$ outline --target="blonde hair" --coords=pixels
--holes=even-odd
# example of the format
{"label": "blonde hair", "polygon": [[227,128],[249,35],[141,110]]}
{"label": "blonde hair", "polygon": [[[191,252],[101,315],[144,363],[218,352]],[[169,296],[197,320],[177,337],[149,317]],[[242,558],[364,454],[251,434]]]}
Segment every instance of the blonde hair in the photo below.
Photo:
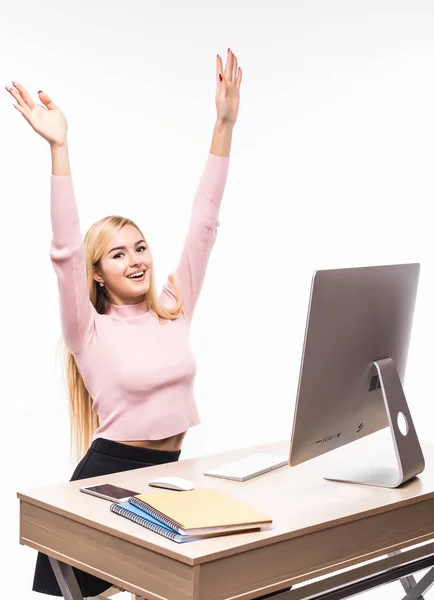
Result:
{"label": "blonde hair", "polygon": [[[69,406],[71,430],[71,447],[77,459],[81,458],[88,449],[94,432],[99,425],[98,417],[92,410],[93,400],[85,386],[72,353],[66,349],[66,367],[67,383],[69,391]],[[132,225],[137,229],[145,240],[143,234],[133,221],[119,216],[108,216],[94,223],[85,235],[84,244],[86,268],[90,299],[97,312],[101,314],[106,314],[111,303],[109,294],[105,287],[101,287],[93,278],[93,274],[111,238],[126,225]],[[161,305],[156,294],[154,276],[152,269],[150,286],[145,298],[149,307],[159,319],[173,320],[180,316],[182,309],[180,293],[171,274],[168,279],[175,294],[176,304],[173,308],[166,308]]]}

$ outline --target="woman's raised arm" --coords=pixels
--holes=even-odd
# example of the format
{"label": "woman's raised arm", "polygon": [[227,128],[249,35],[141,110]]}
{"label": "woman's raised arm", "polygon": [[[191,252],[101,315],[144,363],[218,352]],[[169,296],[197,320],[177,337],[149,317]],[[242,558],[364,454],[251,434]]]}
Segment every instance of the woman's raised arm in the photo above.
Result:
{"label": "woman's raised arm", "polygon": [[52,233],[51,258],[57,276],[60,295],[60,305],[62,330],[67,348],[74,353],[79,353],[90,340],[93,332],[95,317],[95,310],[90,300],[86,269],[83,238],[81,234],[77,207],[74,193],[69,161],[67,139],[67,121],[62,112],[46,93],[39,92],[39,98],[43,105],[35,103],[21,84],[13,82],[13,87],[5,87],[16,101],[14,105],[35,131],[49,143],[52,157],[51,192],[51,211]]}

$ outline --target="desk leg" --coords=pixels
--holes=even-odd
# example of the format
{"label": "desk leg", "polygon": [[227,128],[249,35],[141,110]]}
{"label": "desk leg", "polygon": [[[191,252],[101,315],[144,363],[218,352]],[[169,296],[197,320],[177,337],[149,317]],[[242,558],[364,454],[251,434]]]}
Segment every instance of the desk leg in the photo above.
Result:
{"label": "desk leg", "polygon": [[61,562],[51,557],[49,557],[50,562],[60,589],[65,600],[84,600],[73,570],[71,566]]}
{"label": "desk leg", "polygon": [[428,592],[434,584],[434,566],[426,574],[415,586],[414,585],[402,600],[418,600],[419,598],[423,598],[422,594]]}
{"label": "desk leg", "polygon": [[[411,590],[415,587],[417,583],[413,575],[409,575],[400,579],[400,581],[403,587],[406,594],[409,594]],[[388,554],[388,556],[392,556],[401,554],[401,550],[398,550]],[[423,596],[419,596],[417,600],[424,600]]]}
{"label": "desk leg", "polygon": [[[60,589],[65,600],[85,600],[83,597],[76,578],[72,568],[70,565],[61,562],[51,557],[49,557],[50,562]],[[142,597],[131,593],[131,600],[146,600]],[[120,592],[123,590],[116,590],[109,595]],[[106,598],[103,594],[100,596],[95,597],[97,598]],[[108,599],[111,596],[107,596]]]}
{"label": "desk leg", "polygon": [[[429,590],[434,584],[434,568],[431,568],[419,582],[416,581],[413,575],[411,575],[401,578],[400,581],[406,594],[402,600],[424,600],[423,594],[429,591]],[[402,553],[398,550],[389,554],[389,556],[393,556]]]}

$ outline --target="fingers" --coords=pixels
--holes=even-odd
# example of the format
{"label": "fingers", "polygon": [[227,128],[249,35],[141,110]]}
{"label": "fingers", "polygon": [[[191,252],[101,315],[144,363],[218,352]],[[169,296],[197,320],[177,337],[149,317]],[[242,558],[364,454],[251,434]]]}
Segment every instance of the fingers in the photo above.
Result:
{"label": "fingers", "polygon": [[24,103],[24,107],[19,105],[20,104],[13,104],[13,107],[19,111],[28,122],[29,124],[33,124],[30,122],[32,121],[31,116],[31,111],[28,106]]}
{"label": "fingers", "polygon": [[17,102],[19,106],[23,108],[27,106],[20,94],[16,89],[6,86],[5,87],[5,88]]}
{"label": "fingers", "polygon": [[30,124],[31,118],[31,114],[32,112],[28,105],[25,103],[20,93],[15,89],[5,86],[7,90],[18,103],[13,105],[26,119]]}
{"label": "fingers", "polygon": [[238,70],[238,73],[236,81],[236,86],[238,90],[240,89],[242,78],[242,71],[241,66]]}
{"label": "fingers", "polygon": [[233,60],[234,56],[230,49],[228,49],[227,59],[225,69],[224,76],[227,82],[233,81],[232,80]]}
{"label": "fingers", "polygon": [[57,108],[57,106],[45,92],[39,91],[38,94],[39,94],[39,98],[48,110],[52,110]]}
{"label": "fingers", "polygon": [[222,76],[223,72],[223,66],[221,57],[218,55],[217,54],[216,65],[216,82],[218,87],[220,83],[220,76]]}
{"label": "fingers", "polygon": [[26,114],[25,110],[18,105],[17,104],[13,104],[13,107],[17,109],[26,119],[27,120],[29,120],[27,115]]}
{"label": "fingers", "polygon": [[238,66],[237,56],[233,55],[233,60],[232,77],[232,81],[235,82],[237,78]]}
{"label": "fingers", "polygon": [[[224,78],[226,82],[235,84],[239,88],[241,83],[242,75],[241,68],[238,67],[238,60],[232,50],[228,49],[228,52],[226,64],[224,72]],[[218,63],[217,69],[222,68],[222,62],[220,57],[218,56]]]}
{"label": "fingers", "polygon": [[13,85],[18,91],[27,106],[32,110],[35,106],[33,101],[25,89],[22,85],[18,83],[13,81],[12,83]]}

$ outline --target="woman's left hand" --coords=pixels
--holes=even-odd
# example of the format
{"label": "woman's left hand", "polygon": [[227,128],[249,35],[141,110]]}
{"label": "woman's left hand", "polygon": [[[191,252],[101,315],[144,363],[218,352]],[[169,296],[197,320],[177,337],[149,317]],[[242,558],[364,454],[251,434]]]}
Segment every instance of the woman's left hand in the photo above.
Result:
{"label": "woman's left hand", "polygon": [[238,66],[238,62],[236,57],[230,49],[228,51],[226,65],[224,71],[221,57],[217,54],[217,85],[216,98],[217,118],[220,122],[234,125],[238,115],[240,95],[240,88],[242,77],[242,70]]}

